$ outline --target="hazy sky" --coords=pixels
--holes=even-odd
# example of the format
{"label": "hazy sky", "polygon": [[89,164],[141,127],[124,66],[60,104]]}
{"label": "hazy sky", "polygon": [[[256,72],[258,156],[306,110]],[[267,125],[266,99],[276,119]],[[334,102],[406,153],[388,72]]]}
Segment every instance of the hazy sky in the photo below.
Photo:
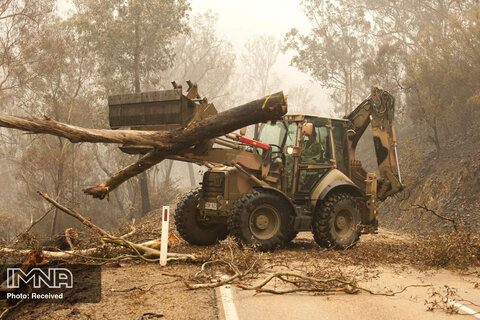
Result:
{"label": "hazy sky", "polygon": [[[219,0],[191,0],[192,14],[200,13],[210,10],[219,15],[218,27],[218,35],[234,45],[239,54],[244,44],[248,39],[261,35],[272,35],[282,41],[288,31],[295,27],[306,34],[310,29],[310,24],[304,13],[299,0]],[[322,115],[331,115],[332,106],[325,91],[317,84],[312,82],[309,76],[300,72],[296,68],[289,66],[293,53],[281,54],[275,66],[274,70],[284,85],[282,89],[288,93],[288,89],[297,86],[303,86],[309,88],[314,99],[317,112]]]}
{"label": "hazy sky", "polygon": [[[282,41],[286,33],[292,28],[296,28],[306,34],[310,29],[310,24],[304,13],[299,0],[190,0],[193,15],[205,12],[209,10],[219,15],[219,19],[217,27],[217,32],[220,37],[232,43],[235,47],[237,53],[241,54],[244,43],[248,40],[260,35],[272,35]],[[288,94],[289,89],[299,86],[308,88],[313,99],[317,115],[332,116],[333,107],[328,98],[327,92],[307,75],[300,72],[295,68],[289,65],[293,52],[287,52],[286,54],[280,53],[278,60],[273,69],[282,83],[281,90]],[[59,0],[59,8],[60,14],[64,14],[72,8],[71,0]]]}

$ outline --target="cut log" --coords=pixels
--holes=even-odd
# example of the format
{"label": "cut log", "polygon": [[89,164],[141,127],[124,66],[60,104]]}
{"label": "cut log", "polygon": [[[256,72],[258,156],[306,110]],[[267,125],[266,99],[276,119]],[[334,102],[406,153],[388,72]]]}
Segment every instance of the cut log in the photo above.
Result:
{"label": "cut log", "polygon": [[126,167],[106,180],[102,183],[96,186],[84,190],[85,193],[91,195],[95,198],[103,199],[108,193],[130,178],[146,170],[165,159],[166,156],[176,154],[190,146],[201,143],[203,141],[224,135],[228,133],[255,123],[279,119],[287,112],[287,104],[282,91],[271,95],[228,110],[198,122],[196,122],[185,128],[170,130],[165,132],[165,138],[168,143],[176,146],[171,148],[156,148],[147,154],[138,161]]}
{"label": "cut log", "polygon": [[[79,257],[90,258],[95,259],[95,256],[89,256],[99,252],[99,248],[89,248],[87,249],[82,249],[70,251],[41,251],[42,255],[47,259],[54,259],[67,260],[75,257]],[[0,255],[4,255],[23,256],[30,254],[32,250],[25,250],[10,248],[0,248]],[[191,254],[187,254],[167,252],[168,259],[173,260],[177,260],[182,259],[187,260],[194,261],[198,259],[196,255]],[[160,251],[152,249],[149,251],[142,251],[142,253],[147,253],[146,258],[153,259],[159,259]],[[109,238],[105,238],[109,242],[125,246],[125,244]],[[135,243],[134,246],[137,250],[146,248],[141,245]],[[112,260],[116,260],[113,257]]]}
{"label": "cut log", "polygon": [[249,125],[270,120],[279,120],[286,112],[288,107],[282,91],[271,95],[228,110],[191,124],[185,128],[160,131],[89,129],[69,125],[50,119],[39,119],[0,115],[0,127],[12,128],[35,133],[48,134],[66,138],[75,143],[81,142],[102,143],[112,143],[147,146],[155,148],[139,160],[123,169],[99,185],[83,191],[96,198],[102,199],[111,191],[130,178],[148,169],[161,161],[168,155],[174,155],[189,147],[223,135]]}
{"label": "cut log", "polygon": [[271,95],[228,110],[194,123],[185,128],[179,128],[171,130],[155,131],[129,130],[89,129],[66,124],[50,119],[43,119],[19,117],[6,115],[0,115],[0,127],[12,128],[34,133],[49,134],[66,138],[73,143],[83,142],[100,143],[111,143],[150,146],[167,152],[182,149],[209,139],[214,138],[255,123],[280,119],[286,112],[286,102],[282,92]]}

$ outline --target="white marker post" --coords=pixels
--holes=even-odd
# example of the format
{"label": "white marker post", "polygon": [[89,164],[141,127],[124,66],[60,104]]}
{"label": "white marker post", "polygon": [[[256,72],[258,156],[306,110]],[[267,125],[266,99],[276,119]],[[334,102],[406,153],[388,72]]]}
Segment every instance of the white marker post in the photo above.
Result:
{"label": "white marker post", "polygon": [[163,206],[162,211],[162,225],[161,240],[160,261],[160,265],[162,266],[166,266],[167,262],[168,239],[169,233],[169,214],[170,210],[169,206]]}

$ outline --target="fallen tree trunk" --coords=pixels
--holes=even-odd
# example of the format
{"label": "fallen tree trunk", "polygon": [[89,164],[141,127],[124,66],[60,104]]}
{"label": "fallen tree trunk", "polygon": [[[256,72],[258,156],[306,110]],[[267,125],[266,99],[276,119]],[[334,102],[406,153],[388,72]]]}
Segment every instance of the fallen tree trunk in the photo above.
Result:
{"label": "fallen tree trunk", "polygon": [[194,123],[184,128],[179,128],[171,130],[155,131],[129,130],[89,129],[62,123],[49,118],[43,119],[19,117],[6,115],[0,115],[0,127],[12,128],[35,133],[49,134],[69,139],[73,143],[83,142],[100,143],[115,143],[150,146],[167,151],[182,149],[209,139],[217,137],[251,124],[272,120],[280,119],[282,115],[286,113],[286,104],[282,91],[271,95],[228,110]]}
{"label": "fallen tree trunk", "polygon": [[166,156],[175,154],[191,146],[216,137],[221,136],[246,126],[256,123],[280,119],[286,112],[286,100],[281,92],[272,95],[223,112],[198,122],[195,122],[188,127],[168,131],[165,137],[170,144],[176,146],[171,148],[156,148],[144,156],[136,162],[126,167],[97,186],[82,190],[87,194],[91,195],[95,198],[103,199],[108,193],[130,178],[146,170],[165,159]]}
{"label": "fallen tree trunk", "polygon": [[223,135],[249,125],[270,120],[280,119],[287,111],[286,102],[282,91],[271,95],[228,110],[202,120],[192,123],[185,128],[159,131],[88,129],[66,124],[50,119],[39,119],[0,115],[0,127],[12,128],[35,133],[49,134],[69,139],[73,143],[83,142],[100,143],[114,143],[147,146],[155,148],[139,160],[118,172],[99,185],[83,191],[96,198],[102,199],[111,191],[130,178],[148,169],[161,161],[168,155],[174,155],[192,146]]}
{"label": "fallen tree trunk", "polygon": [[49,118],[43,119],[20,117],[5,115],[0,115],[0,126],[3,127],[17,129],[39,134],[49,134],[65,138],[69,140],[73,143],[85,142],[98,143],[120,143],[136,145],[144,145],[163,148],[169,148],[170,146],[162,140],[163,132],[153,131],[127,130],[94,129],[75,126],[66,124]]}
{"label": "fallen tree trunk", "polygon": [[133,177],[147,170],[162,161],[168,153],[167,151],[155,149],[144,156],[134,163],[129,165],[113,175],[99,185],[89,188],[82,190],[87,194],[91,195],[95,198],[103,199],[111,191],[115,189],[124,182]]}
{"label": "fallen tree trunk", "polygon": [[[45,258],[50,259],[63,259],[72,258],[72,256],[88,255],[96,252],[99,248],[88,248],[90,249],[85,249],[69,251],[41,251]],[[31,250],[22,249],[4,248],[0,248],[0,254],[19,255],[23,256],[29,254]]]}
{"label": "fallen tree trunk", "polygon": [[[65,251],[51,251],[45,250],[41,251],[42,255],[47,259],[58,259],[62,260],[69,259],[73,257],[81,257],[95,259],[95,256],[89,256],[99,251],[99,248],[87,248],[89,249],[84,249]],[[19,256],[23,256],[27,255],[33,251],[25,249],[4,248],[0,248],[0,254],[12,255]],[[189,260],[194,261],[198,258],[192,254],[186,254],[167,252],[167,261],[172,260]],[[145,258],[152,259],[159,259],[160,255],[160,251],[152,249],[147,252],[143,250],[141,251],[148,254],[142,254]],[[108,242],[125,246],[125,244],[109,238],[105,238]],[[134,244],[135,247],[140,249],[144,247],[140,244]],[[129,256],[130,259],[135,256]],[[111,258],[111,260],[115,260],[115,258]],[[104,259],[108,260],[107,258]]]}

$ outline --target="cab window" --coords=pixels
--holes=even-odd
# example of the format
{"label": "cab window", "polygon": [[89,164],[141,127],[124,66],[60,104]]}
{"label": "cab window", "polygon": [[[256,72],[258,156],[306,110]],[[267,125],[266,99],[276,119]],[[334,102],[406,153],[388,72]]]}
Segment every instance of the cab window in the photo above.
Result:
{"label": "cab window", "polygon": [[257,139],[263,143],[271,145],[271,144],[276,145],[281,147],[284,141],[286,132],[287,132],[287,127],[283,121],[278,121],[272,122],[270,121],[264,124],[263,123],[260,133]]}
{"label": "cab window", "polygon": [[[292,188],[293,179],[294,165],[294,157],[285,152],[285,162],[286,160],[285,166],[286,174],[287,192],[291,192]],[[292,146],[296,145],[298,126],[297,122],[290,122],[287,127],[288,129],[286,138],[285,147]]]}
{"label": "cab window", "polygon": [[332,128],[333,134],[335,152],[335,156],[337,164],[337,168],[341,171],[348,176],[350,175],[349,168],[349,154],[347,138],[345,125],[344,121],[332,120],[333,130]]}
{"label": "cab window", "polygon": [[313,131],[310,136],[304,135],[302,139],[302,150],[300,159],[302,163],[323,164],[330,164],[331,154],[330,131],[326,126],[328,123],[328,121],[324,119],[307,119],[305,122],[313,124]]}

